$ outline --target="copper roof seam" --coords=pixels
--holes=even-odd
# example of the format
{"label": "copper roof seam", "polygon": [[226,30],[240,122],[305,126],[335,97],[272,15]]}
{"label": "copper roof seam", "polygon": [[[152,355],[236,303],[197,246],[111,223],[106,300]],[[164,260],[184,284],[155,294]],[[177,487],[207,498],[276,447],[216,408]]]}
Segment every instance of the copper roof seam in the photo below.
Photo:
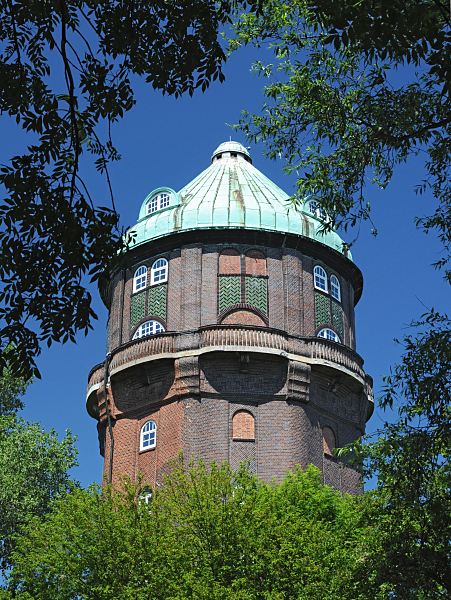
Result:
{"label": "copper roof seam", "polygon": [[237,205],[239,216],[239,223],[245,226],[246,220],[246,209],[241,188],[241,186],[238,174],[238,159],[236,163],[232,163],[229,167],[230,171],[230,180],[232,188],[232,195],[229,201],[233,199]]}
{"label": "copper roof seam", "polygon": [[[256,172],[251,174],[250,169],[247,173],[249,180],[252,184],[253,192],[258,192],[262,194],[267,204],[275,211],[275,208],[271,200],[267,196],[263,189],[262,184],[263,183],[258,177],[254,177],[260,172],[254,167],[252,168]],[[256,185],[255,179],[257,179],[260,186]]]}
{"label": "copper roof seam", "polygon": [[188,183],[183,189],[189,188],[188,197],[189,195],[190,199],[187,203],[188,203],[198,195],[199,197],[197,208],[202,204],[202,201],[206,194],[204,193],[203,195],[200,193],[203,186],[208,185],[208,182],[211,181],[209,189],[210,189],[214,182],[216,177],[216,173],[217,169],[211,170],[211,166],[206,169],[197,177],[193,181]]}
{"label": "copper roof seam", "polygon": [[[238,179],[240,183],[240,188],[242,187],[248,190],[244,195],[244,201],[245,223],[246,226],[249,220],[247,212],[250,210],[257,210],[259,215],[259,224],[261,227],[261,206],[257,196],[255,195],[251,185],[250,184],[250,180],[248,172],[246,168],[240,168],[237,172]],[[252,206],[248,206],[245,202],[246,198],[252,199]]]}
{"label": "copper roof seam", "polygon": [[255,167],[251,164],[251,169],[255,171],[255,177],[259,180],[260,184],[270,190],[276,201],[283,205],[282,201],[278,198],[281,194],[287,198],[283,200],[287,200],[291,197],[285,191],[272,181],[265,175]]}
{"label": "copper roof seam", "polygon": [[[273,203],[269,197],[267,195],[264,190],[262,185],[260,186],[262,187],[255,187],[256,191],[258,191],[264,198],[269,206],[273,209],[274,215],[274,229],[276,229],[276,216],[275,216],[277,211]],[[267,191],[271,192],[267,187],[266,190]],[[281,204],[277,199],[275,200],[280,204]],[[255,170],[258,172],[257,168]],[[260,181],[261,185],[263,183]]]}
{"label": "copper roof seam", "polygon": [[247,183],[250,191],[255,199],[255,202],[258,207],[259,215],[259,223],[261,228],[262,226],[262,209],[261,204],[258,199],[258,197],[255,193],[256,189],[256,186],[254,187],[252,179],[250,176],[250,173],[246,170],[248,169],[243,169],[242,171],[245,179],[247,180]]}
{"label": "copper roof seam", "polygon": [[[197,219],[199,223],[199,213],[202,209],[202,205],[205,199],[208,195],[210,191],[214,186],[217,182],[216,189],[216,193],[214,196],[216,195],[221,181],[223,176],[223,169],[221,164],[219,167],[211,171],[212,176],[211,179],[206,178],[206,183],[210,181],[208,189],[204,191],[202,196],[200,195],[196,210],[198,219]],[[212,208],[210,218],[210,224],[213,224],[213,206]],[[218,181],[218,173],[220,173],[219,182]],[[212,164],[206,171],[207,172],[211,168]]]}
{"label": "copper roof seam", "polygon": [[216,206],[216,203],[221,185],[225,174],[226,169],[226,165],[224,163],[220,165],[220,176],[217,187],[216,193],[214,197],[213,203],[212,214],[212,225],[213,227],[214,218],[214,214]]}

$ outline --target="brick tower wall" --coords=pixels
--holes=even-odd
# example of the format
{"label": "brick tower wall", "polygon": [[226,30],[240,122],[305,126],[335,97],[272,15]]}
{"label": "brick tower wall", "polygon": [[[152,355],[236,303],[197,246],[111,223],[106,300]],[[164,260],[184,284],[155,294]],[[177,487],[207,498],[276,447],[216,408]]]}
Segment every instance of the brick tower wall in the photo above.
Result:
{"label": "brick tower wall", "polygon": [[[111,283],[111,303],[108,327],[108,352],[130,340],[138,325],[150,318],[156,317],[163,323],[167,331],[186,331],[218,322],[219,310],[218,304],[219,254],[226,249],[233,248],[243,256],[249,251],[258,250],[266,257],[267,273],[267,307],[266,322],[267,326],[282,330],[292,335],[315,336],[320,326],[328,326],[335,329],[332,315],[333,309],[342,314],[344,332],[338,332],[343,344],[355,349],[354,310],[354,291],[351,283],[334,268],[330,267],[322,260],[318,260],[291,248],[279,249],[239,244],[201,246],[189,245],[161,254],[155,254],[143,260],[138,260],[128,268],[116,273]],[[166,258],[168,262],[168,282],[158,286],[149,286],[148,290],[133,293],[133,274],[139,266],[144,265],[149,269],[157,258]],[[341,285],[341,302],[336,302],[331,296],[315,289],[313,283],[313,268],[317,265],[323,266],[329,276],[333,274],[338,277]],[[160,286],[165,288],[165,305],[164,318],[151,312],[149,290],[153,292]],[[321,296],[330,315],[328,321],[318,322],[318,311],[315,307],[315,296]],[[136,319],[136,307],[140,301],[144,306]],[[249,315],[250,324],[257,324],[257,319]]]}
{"label": "brick tower wall", "polygon": [[[110,389],[115,445],[113,468],[115,482],[125,475],[135,480],[140,473],[153,487],[161,482],[163,475],[182,452],[186,459],[202,457],[206,462],[230,462],[235,469],[243,461],[265,481],[280,480],[288,470],[313,463],[322,470],[324,481],[342,490],[355,493],[361,489],[358,473],[325,451],[324,431],[330,431],[336,446],[342,446],[363,435],[369,400],[362,392],[362,386],[348,377],[337,377],[332,365],[324,366],[294,362],[282,354],[251,352],[243,356],[234,351],[211,352],[201,355],[183,354],[184,347],[176,347],[180,358],[135,361],[112,376]],[[118,271],[110,282],[109,295],[108,349],[111,353],[129,343],[140,324],[150,319],[159,319],[167,332],[196,332],[200,328],[221,323],[227,326],[234,323],[279,330],[289,335],[314,338],[320,327],[332,327],[341,321],[341,342],[353,350],[355,346],[354,315],[354,287],[332,260],[333,266],[298,249],[226,243],[220,244],[191,244],[135,260],[128,267]],[[133,276],[139,265],[147,266],[149,279],[152,265],[160,257],[168,260],[168,281],[133,293]],[[341,303],[314,288],[313,275],[315,264],[339,278],[341,288]],[[140,450],[140,429],[150,418],[157,424],[157,442],[155,448]],[[105,421],[101,417],[99,434],[105,457],[105,473],[108,469],[109,443]],[[240,412],[254,438],[245,440],[234,420]],[[224,250],[231,251],[227,259],[219,259]],[[103,394],[99,388],[99,405]]]}

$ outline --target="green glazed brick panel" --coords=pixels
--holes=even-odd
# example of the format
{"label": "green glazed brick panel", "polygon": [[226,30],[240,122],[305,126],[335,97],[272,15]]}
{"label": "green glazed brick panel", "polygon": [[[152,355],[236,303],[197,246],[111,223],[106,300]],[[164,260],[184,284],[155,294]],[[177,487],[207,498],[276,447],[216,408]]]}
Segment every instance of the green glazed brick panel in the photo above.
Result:
{"label": "green glazed brick panel", "polygon": [[331,322],[330,307],[330,299],[327,297],[315,291],[315,327],[319,327],[321,325],[326,325]]}
{"label": "green glazed brick panel", "polygon": [[245,302],[257,308],[264,313],[267,314],[268,310],[268,287],[266,278],[259,277],[247,276],[245,279]]}
{"label": "green glazed brick panel", "polygon": [[219,312],[221,312],[225,309],[241,302],[241,275],[235,276],[223,276],[219,277]]}
{"label": "green glazed brick panel", "polygon": [[344,330],[344,320],[343,311],[340,305],[332,301],[332,323],[335,330],[343,342]]}
{"label": "green glazed brick panel", "polygon": [[144,318],[146,314],[145,308],[146,302],[146,293],[147,292],[143,291],[135,294],[131,297],[131,305],[130,324],[132,329],[138,324],[140,320]]}
{"label": "green glazed brick panel", "polygon": [[147,314],[154,317],[158,317],[166,321],[167,315],[167,284],[166,284],[156,286],[148,288],[148,310]]}

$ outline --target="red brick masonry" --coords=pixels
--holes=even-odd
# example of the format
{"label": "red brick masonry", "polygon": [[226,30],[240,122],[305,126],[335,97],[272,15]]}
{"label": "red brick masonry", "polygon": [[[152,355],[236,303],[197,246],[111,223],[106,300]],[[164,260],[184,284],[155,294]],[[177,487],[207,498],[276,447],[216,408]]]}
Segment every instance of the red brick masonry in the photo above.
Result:
{"label": "red brick masonry", "polygon": [[[225,243],[209,244],[199,242],[169,249],[162,254],[153,252],[130,257],[129,267],[117,272],[111,281],[107,296],[110,308],[109,329],[109,403],[113,421],[114,442],[113,473],[115,482],[124,474],[134,479],[141,473],[152,486],[157,485],[182,450],[186,458],[201,457],[208,462],[228,461],[236,468],[243,459],[264,480],[279,479],[295,465],[315,464],[322,470],[324,481],[344,491],[359,493],[359,473],[331,455],[332,445],[343,446],[364,434],[365,423],[372,410],[371,379],[363,372],[363,360],[355,353],[354,312],[355,281],[349,274],[357,269],[348,260],[329,249],[321,249],[322,255],[308,254],[300,248]],[[166,333],[131,342],[130,305],[133,272],[138,264],[150,265],[161,255],[169,260]],[[313,268],[317,263],[340,279],[344,320],[344,345],[316,337]],[[264,317],[250,306],[239,306],[222,316],[218,314],[218,278],[222,274],[268,276],[268,314]],[[91,370],[88,386],[88,410],[98,421],[100,448],[105,457],[105,470],[109,468],[109,438],[106,428],[102,365]],[[140,429],[149,418],[156,422],[157,442],[155,448],[140,451]]]}

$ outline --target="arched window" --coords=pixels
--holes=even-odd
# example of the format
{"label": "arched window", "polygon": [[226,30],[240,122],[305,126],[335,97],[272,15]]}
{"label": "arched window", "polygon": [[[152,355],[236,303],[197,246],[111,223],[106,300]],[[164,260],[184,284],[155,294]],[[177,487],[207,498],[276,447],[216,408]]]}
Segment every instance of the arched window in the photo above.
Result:
{"label": "arched window", "polygon": [[314,267],[314,287],[321,290],[326,292],[328,291],[327,282],[327,275],[325,270],[320,266],[318,265]]}
{"label": "arched window", "polygon": [[155,195],[149,200],[147,204],[146,210],[147,216],[155,212],[164,208],[168,207],[170,203],[170,196],[167,192],[163,192]]}
{"label": "arched window", "polygon": [[140,451],[152,449],[156,447],[156,441],[157,427],[155,421],[149,419],[142,427],[140,433]]}
{"label": "arched window", "polygon": [[329,456],[333,456],[333,451],[336,446],[335,434],[331,428],[326,426],[322,428],[323,442],[323,449],[324,455]]}
{"label": "arched window", "polygon": [[140,266],[135,272],[133,280],[133,292],[136,292],[140,290],[145,288],[147,284],[147,266]]}
{"label": "arched window", "polygon": [[245,410],[239,410],[233,415],[232,422],[232,437],[234,440],[249,441],[255,441],[255,420],[253,415],[249,412]]}
{"label": "arched window", "polygon": [[338,279],[335,275],[331,275],[330,280],[330,293],[333,298],[340,302],[341,300],[341,290],[340,283]]}
{"label": "arched window", "polygon": [[319,337],[327,339],[334,342],[341,343],[341,341],[339,337],[332,329],[328,328],[324,328],[319,331],[317,335]]}
{"label": "arched window", "polygon": [[161,258],[156,260],[153,264],[151,268],[151,285],[158,283],[166,282],[168,278],[168,262],[165,258]]}
{"label": "arched window", "polygon": [[133,336],[133,340],[141,338],[147,336],[159,334],[164,332],[165,330],[162,324],[158,321],[154,320],[150,320],[140,325]]}

